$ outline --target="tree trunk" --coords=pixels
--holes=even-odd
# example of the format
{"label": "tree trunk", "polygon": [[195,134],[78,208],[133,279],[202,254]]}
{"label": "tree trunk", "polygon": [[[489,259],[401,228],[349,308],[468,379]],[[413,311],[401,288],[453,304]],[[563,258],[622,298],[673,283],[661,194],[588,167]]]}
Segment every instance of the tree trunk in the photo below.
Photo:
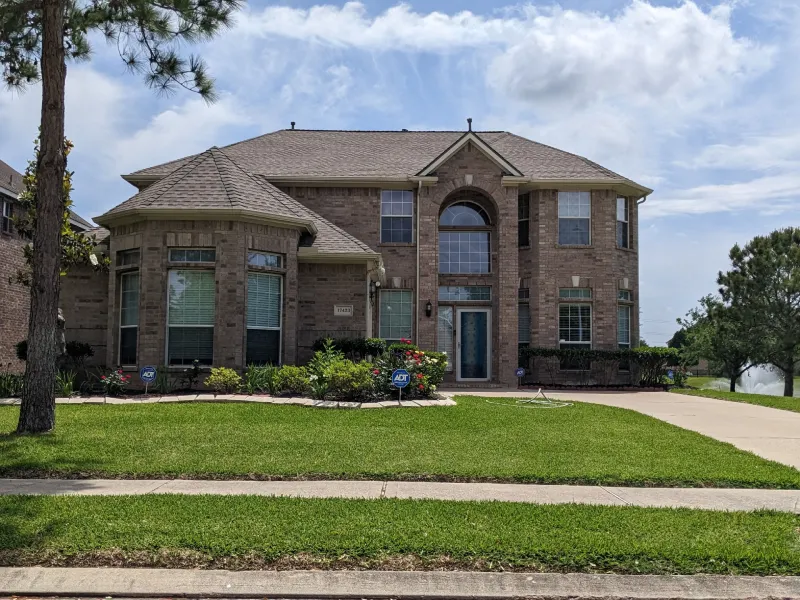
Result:
{"label": "tree trunk", "polygon": [[733,376],[730,378],[729,391],[731,392],[735,392],[736,390],[736,382],[738,378],[738,376]]}
{"label": "tree trunk", "polygon": [[42,77],[42,92],[40,146],[37,168],[36,222],[33,235],[33,251],[31,289],[31,300],[25,382],[17,432],[22,433],[34,433],[50,431],[55,427],[55,396],[54,389],[57,371],[57,317],[60,283],[61,229],[64,209],[63,202],[63,181],[66,162],[64,152],[65,88],[66,70],[63,40],[64,18],[64,0],[43,0],[41,73]]}
{"label": "tree trunk", "polygon": [[[793,397],[794,393],[794,368],[789,368],[788,370],[784,370],[784,397]],[[787,363],[793,367],[795,361],[791,361]]]}

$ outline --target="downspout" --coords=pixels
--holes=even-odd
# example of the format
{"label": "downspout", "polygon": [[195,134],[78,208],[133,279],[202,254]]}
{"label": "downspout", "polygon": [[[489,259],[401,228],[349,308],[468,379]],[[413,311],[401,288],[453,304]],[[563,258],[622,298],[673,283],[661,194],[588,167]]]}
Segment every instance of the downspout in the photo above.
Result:
{"label": "downspout", "polygon": [[418,182],[418,186],[416,220],[416,290],[415,315],[416,335],[415,343],[419,344],[420,332],[419,328],[420,324],[420,240],[419,236],[420,230],[420,216],[422,181],[421,178]]}
{"label": "downspout", "polygon": [[370,293],[371,291],[371,270],[367,264],[366,287],[366,338],[372,338],[373,320],[373,304],[374,300]]}
{"label": "downspout", "polygon": [[[634,340],[630,340],[631,342],[630,346],[631,348],[639,346],[639,342],[641,338],[641,329],[640,308],[639,295],[638,292],[635,296],[634,310],[636,311],[637,337],[634,347]],[[639,276],[638,267],[638,261],[639,253],[638,255],[639,242],[638,238],[639,226],[639,219],[638,210],[637,208],[636,220],[637,240],[636,240],[637,276],[637,287],[638,285]],[[649,196],[645,195],[638,200],[637,201],[637,207],[645,203],[648,197]]]}

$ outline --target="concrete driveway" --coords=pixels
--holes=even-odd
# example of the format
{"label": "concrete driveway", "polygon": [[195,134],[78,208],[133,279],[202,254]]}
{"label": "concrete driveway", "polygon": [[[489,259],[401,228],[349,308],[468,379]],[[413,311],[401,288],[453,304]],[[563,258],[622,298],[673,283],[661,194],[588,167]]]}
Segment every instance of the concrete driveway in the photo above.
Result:
{"label": "concrete driveway", "polygon": [[[741,403],[662,392],[571,392],[546,392],[547,396],[552,398],[599,404],[630,409],[725,442],[768,459],[800,469],[800,413]],[[469,390],[472,395],[508,397],[522,397],[532,395],[529,391]],[[467,393],[453,390],[449,394]]]}

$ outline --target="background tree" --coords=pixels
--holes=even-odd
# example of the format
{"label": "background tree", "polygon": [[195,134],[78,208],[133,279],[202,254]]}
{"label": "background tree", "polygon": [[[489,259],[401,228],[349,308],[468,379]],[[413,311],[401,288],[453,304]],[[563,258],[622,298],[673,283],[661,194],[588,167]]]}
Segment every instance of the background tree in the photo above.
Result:
{"label": "background tree", "polygon": [[721,374],[729,379],[731,392],[735,391],[736,381],[755,364],[754,360],[760,353],[760,338],[757,323],[745,313],[723,303],[719,297],[708,295],[701,299],[698,307],[689,312],[684,320],[679,320],[685,335],[685,344],[681,350],[685,364],[696,364],[702,359],[708,360],[710,369]]}
{"label": "background tree", "polygon": [[689,335],[687,330],[685,327],[681,327],[672,337],[667,343],[667,347],[678,349],[682,349],[688,345],[688,341]]}
{"label": "background tree", "polygon": [[55,340],[57,335],[57,315],[60,285],[61,230],[66,160],[64,145],[66,59],[86,60],[90,55],[89,33],[97,30],[116,46],[122,59],[131,70],[143,73],[148,86],[165,93],[179,87],[195,91],[209,101],[214,99],[213,85],[201,60],[193,56],[184,59],[175,49],[183,42],[191,43],[210,38],[231,22],[232,13],[240,7],[240,0],[0,0],[0,63],[6,85],[17,89],[41,79],[42,87],[40,146],[36,165],[37,197],[30,280],[31,302],[26,370],[19,432],[40,432],[52,430],[55,422],[54,389],[56,374]]}
{"label": "background tree", "polygon": [[800,228],[788,228],[775,231],[768,235],[756,237],[742,248],[737,243],[729,253],[733,268],[717,277],[723,299],[739,311],[750,316],[757,324],[762,342],[760,352],[763,362],[769,362],[781,370],[784,377],[784,396],[792,396],[794,391],[793,373],[800,356]]}

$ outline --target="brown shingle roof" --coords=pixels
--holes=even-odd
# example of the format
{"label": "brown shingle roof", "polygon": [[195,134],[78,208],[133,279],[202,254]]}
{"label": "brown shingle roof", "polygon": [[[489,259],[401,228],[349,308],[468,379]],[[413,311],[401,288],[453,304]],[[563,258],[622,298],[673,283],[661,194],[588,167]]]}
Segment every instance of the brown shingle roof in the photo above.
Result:
{"label": "brown shingle roof", "polygon": [[130,212],[144,209],[239,210],[287,219],[316,231],[312,247],[320,253],[362,253],[375,254],[369,247],[301,204],[260,177],[248,174],[221,149],[214,147],[189,159],[168,175],[96,219],[100,224],[105,224],[117,217]]}
{"label": "brown shingle roof", "polygon": [[23,176],[21,174],[6,163],[0,159],[0,189],[16,197],[22,190],[23,185],[22,180]]}
{"label": "brown shingle roof", "polygon": [[[223,150],[244,170],[271,178],[296,177],[356,177],[401,178],[416,174],[465,134],[462,131],[360,131],[281,130],[227,146]],[[559,179],[625,181],[625,178],[582,157],[506,132],[477,132],[480,138],[519,169],[525,176],[537,179]],[[126,177],[162,177],[190,161],[194,157],[188,157],[134,172]]]}

